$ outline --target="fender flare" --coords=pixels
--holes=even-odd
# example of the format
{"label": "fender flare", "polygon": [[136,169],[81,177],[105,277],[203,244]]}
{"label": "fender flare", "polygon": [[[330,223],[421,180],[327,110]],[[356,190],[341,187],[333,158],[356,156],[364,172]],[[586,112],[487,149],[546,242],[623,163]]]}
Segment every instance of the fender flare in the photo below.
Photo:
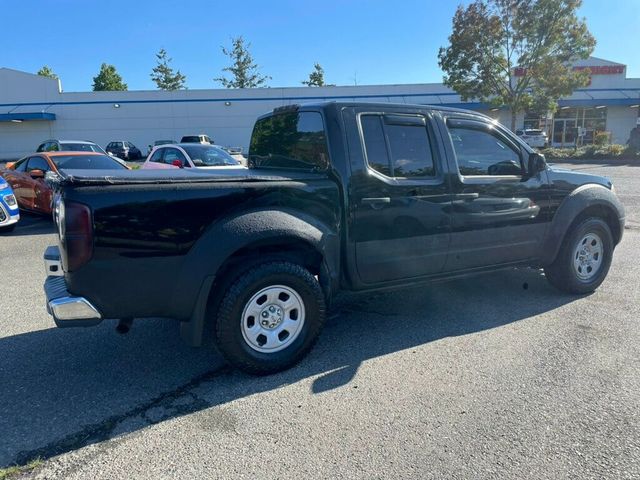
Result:
{"label": "fender flare", "polygon": [[623,233],[625,216],[624,208],[619,200],[611,190],[599,184],[586,184],[577,188],[562,201],[555,214],[548,229],[541,253],[542,266],[550,265],[555,259],[560,249],[563,240],[576,218],[588,209],[598,207],[607,212],[607,216],[610,221],[615,222],[613,232],[615,245],[620,242]]}
{"label": "fender flare", "polygon": [[[272,245],[280,243],[301,242],[314,249],[323,258],[321,268],[328,281],[326,294],[329,294],[337,288],[340,269],[340,245],[338,232],[316,218],[304,213],[287,209],[258,209],[222,219],[212,225],[195,244],[187,256],[180,272],[176,272],[177,287],[172,295],[172,309],[176,312],[187,312],[188,321],[183,321],[181,325],[181,334],[187,343],[194,346],[201,345],[206,318],[206,304],[218,270],[228,259],[240,250],[256,245]],[[186,320],[184,313],[181,319]]]}

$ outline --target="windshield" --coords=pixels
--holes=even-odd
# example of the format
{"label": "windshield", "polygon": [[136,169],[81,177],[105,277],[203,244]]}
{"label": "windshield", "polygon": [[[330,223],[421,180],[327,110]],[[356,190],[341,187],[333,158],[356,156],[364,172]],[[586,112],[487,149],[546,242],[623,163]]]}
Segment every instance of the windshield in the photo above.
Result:
{"label": "windshield", "polygon": [[102,153],[107,154],[102,148],[95,144],[85,143],[74,143],[60,142],[61,150],[64,151],[94,152],[98,153]]}
{"label": "windshield", "polygon": [[202,145],[204,146],[184,146],[182,147],[187,153],[196,167],[203,166],[213,166],[236,165],[241,164],[239,162],[222,149],[215,147]]}
{"label": "windshield", "polygon": [[107,155],[69,155],[67,156],[52,156],[51,159],[58,169],[108,169],[122,170],[127,168]]}
{"label": "windshield", "polygon": [[542,130],[536,129],[527,129],[526,131],[525,129],[525,134],[530,135],[541,135],[543,134]]}

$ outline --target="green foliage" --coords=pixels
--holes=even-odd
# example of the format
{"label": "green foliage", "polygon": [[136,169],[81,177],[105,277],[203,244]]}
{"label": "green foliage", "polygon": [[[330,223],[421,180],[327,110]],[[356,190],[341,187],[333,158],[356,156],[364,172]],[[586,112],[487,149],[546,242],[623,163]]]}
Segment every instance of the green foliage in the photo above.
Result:
{"label": "green foliage", "polygon": [[45,77],[54,79],[58,79],[58,77],[49,66],[45,65],[37,72],[37,75]]}
{"label": "green foliage", "polygon": [[0,480],[8,480],[20,478],[25,478],[25,476],[31,473],[43,464],[42,460],[39,458],[37,458],[22,466],[12,466],[5,468],[0,469]]}
{"label": "green foliage", "polygon": [[609,143],[610,133],[605,131],[600,131],[595,134],[594,139],[594,144],[598,146],[603,146],[608,144]]}
{"label": "green foliage", "polygon": [[551,160],[574,159],[611,159],[640,160],[640,153],[631,147],[625,145],[615,144],[604,145],[606,146],[591,145],[580,147],[576,149],[570,148],[548,148],[540,151],[546,158]]}
{"label": "green foliage", "polygon": [[122,77],[117,72],[115,66],[103,63],[97,76],[93,77],[93,91],[125,91],[128,89],[127,84],[123,82]]}
{"label": "green foliage", "polygon": [[[449,46],[439,50],[439,65],[445,73],[444,83],[458,93],[463,100],[477,99],[495,106],[508,106],[512,113],[511,129],[515,131],[515,117],[517,112],[529,109],[540,111],[555,111],[559,97],[571,94],[573,90],[588,83],[588,71],[574,71],[570,65],[574,60],[587,58],[593,52],[595,40],[588,30],[585,21],[575,16],[582,0],[477,0],[465,7],[460,5],[454,15],[452,33],[449,38]],[[515,67],[520,68],[521,76],[515,76]]]}
{"label": "green foliage", "polygon": [[320,64],[316,62],[314,65],[314,69],[309,75],[308,80],[301,81],[301,83],[310,87],[318,87],[325,86],[324,75],[324,70]]}
{"label": "green foliage", "polygon": [[232,44],[232,48],[221,47],[222,52],[231,59],[232,63],[230,66],[223,68],[223,72],[229,72],[232,76],[231,80],[224,77],[214,78],[214,81],[220,82],[225,88],[253,88],[262,86],[266,86],[266,82],[272,77],[259,74],[259,67],[255,62],[249,50],[251,44],[245,42],[242,36],[231,38]]}
{"label": "green foliage", "polygon": [[181,74],[179,70],[175,72],[168,64],[173,60],[168,57],[166,50],[163,48],[156,54],[157,60],[157,66],[152,69],[151,78],[157,85],[158,89],[170,91],[177,90],[185,88],[186,76]]}

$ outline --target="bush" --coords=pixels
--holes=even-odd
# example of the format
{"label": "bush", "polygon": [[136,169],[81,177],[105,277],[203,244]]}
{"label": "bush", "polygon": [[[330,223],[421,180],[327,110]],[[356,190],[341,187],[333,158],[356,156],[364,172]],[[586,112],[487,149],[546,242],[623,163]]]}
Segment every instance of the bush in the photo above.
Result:
{"label": "bush", "polygon": [[610,134],[610,132],[602,131],[595,133],[594,140],[594,144],[598,146],[603,146],[609,144]]}
{"label": "bush", "polygon": [[640,159],[640,152],[627,145],[613,144],[601,146],[594,145],[583,146],[576,149],[572,148],[548,148],[540,150],[540,153],[544,154],[547,159],[602,159],[606,158],[613,159]]}

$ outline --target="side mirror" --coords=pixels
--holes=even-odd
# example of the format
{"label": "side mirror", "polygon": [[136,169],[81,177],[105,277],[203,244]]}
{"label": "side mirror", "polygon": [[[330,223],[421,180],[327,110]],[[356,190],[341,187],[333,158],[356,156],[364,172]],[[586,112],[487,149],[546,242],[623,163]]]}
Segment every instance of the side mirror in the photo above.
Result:
{"label": "side mirror", "polygon": [[181,160],[177,159],[172,161],[172,165],[181,168],[185,167],[184,166]]}
{"label": "side mirror", "polygon": [[40,178],[44,178],[45,175],[43,170],[39,169],[33,169],[35,170],[31,170],[29,173],[30,176],[35,179]]}
{"label": "side mirror", "polygon": [[535,153],[530,154],[528,161],[528,176],[531,177],[535,176],[539,173],[545,170],[546,166],[546,162],[543,154],[533,152]]}

